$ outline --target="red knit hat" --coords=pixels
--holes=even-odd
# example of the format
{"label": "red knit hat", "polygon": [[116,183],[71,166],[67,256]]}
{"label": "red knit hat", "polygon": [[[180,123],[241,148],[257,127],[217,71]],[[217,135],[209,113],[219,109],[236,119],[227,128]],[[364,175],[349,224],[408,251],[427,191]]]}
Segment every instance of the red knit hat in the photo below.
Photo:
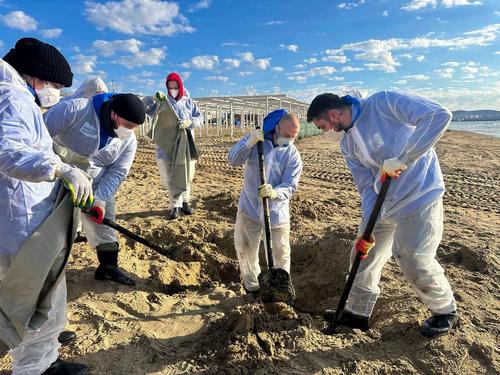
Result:
{"label": "red knit hat", "polygon": [[176,73],[174,71],[167,76],[166,80],[167,92],[168,90],[168,82],[171,81],[175,81],[178,83],[179,87],[179,92],[177,97],[173,99],[176,99],[177,102],[184,94],[183,85],[181,77]]}

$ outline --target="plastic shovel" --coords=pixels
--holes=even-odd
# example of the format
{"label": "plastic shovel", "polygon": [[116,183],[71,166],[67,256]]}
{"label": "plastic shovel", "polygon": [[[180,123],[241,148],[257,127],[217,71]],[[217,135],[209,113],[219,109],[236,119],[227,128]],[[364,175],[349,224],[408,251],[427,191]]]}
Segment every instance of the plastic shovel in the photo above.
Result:
{"label": "plastic shovel", "polygon": [[[345,306],[362,258],[362,253],[357,252],[346,283],[336,310],[335,315],[331,320],[327,319],[327,328],[323,331],[327,334],[334,334],[344,311]],[[391,177],[385,176],[376,201],[368,222],[364,230],[363,237],[364,241],[369,241],[371,237],[373,230],[380,212],[388,190],[392,179]]]}
{"label": "plastic shovel", "polygon": [[[258,279],[260,286],[260,296],[263,302],[284,302],[292,305],[295,299],[295,291],[288,272],[282,269],[274,267],[271,230],[269,211],[269,197],[262,198],[264,217],[264,236],[267,253],[267,261],[268,269],[259,274]],[[264,164],[263,146],[263,142],[257,142],[259,165],[260,179],[261,185],[266,183]]]}

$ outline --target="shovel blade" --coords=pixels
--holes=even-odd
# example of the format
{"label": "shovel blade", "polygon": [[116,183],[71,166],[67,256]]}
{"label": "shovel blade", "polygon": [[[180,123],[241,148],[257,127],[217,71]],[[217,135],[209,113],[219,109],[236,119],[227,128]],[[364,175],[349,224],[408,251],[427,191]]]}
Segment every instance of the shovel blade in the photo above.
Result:
{"label": "shovel blade", "polygon": [[293,306],[296,297],[295,290],[291,281],[290,276],[286,271],[278,268],[264,271],[257,277],[260,285],[260,296],[263,302],[283,302]]}

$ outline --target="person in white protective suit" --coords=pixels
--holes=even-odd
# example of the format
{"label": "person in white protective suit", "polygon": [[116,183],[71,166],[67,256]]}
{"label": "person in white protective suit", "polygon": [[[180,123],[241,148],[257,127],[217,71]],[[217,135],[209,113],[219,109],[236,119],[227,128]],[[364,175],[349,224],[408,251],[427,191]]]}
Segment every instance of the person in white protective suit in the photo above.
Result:
{"label": "person in white protective suit", "polygon": [[[422,301],[433,313],[422,325],[421,331],[424,335],[433,336],[444,334],[450,331],[457,319],[457,308],[451,287],[435,257],[443,233],[443,207],[442,198],[445,189],[442,174],[436,153],[432,147],[444,133],[451,119],[451,112],[441,105],[426,98],[405,93],[382,91],[362,100],[348,96],[341,97],[328,93],[318,95],[312,102],[308,110],[307,120],[314,123],[329,139],[336,132],[344,131],[340,145],[341,150],[351,171],[362,201],[362,223],[359,229],[361,234],[373,208],[381,183],[381,176],[388,175],[394,178],[387,193],[379,219],[374,229],[372,241],[368,242],[358,237],[351,253],[351,265],[357,250],[367,256],[361,263],[347,302],[340,324],[365,330],[369,328],[369,320],[380,291],[379,283],[383,267],[392,255]],[[324,318],[331,317],[334,312],[327,311]]]}
{"label": "person in white protective suit", "polygon": [[[293,143],[300,130],[300,124],[296,116],[283,110],[277,110],[268,115],[264,121],[264,129],[254,129],[231,148],[228,155],[228,161],[231,166],[239,166],[244,165],[244,181],[239,201],[234,233],[235,247],[240,268],[240,272],[244,287],[247,292],[256,295],[260,288],[258,276],[261,272],[258,255],[263,227],[263,214],[262,197],[268,197],[270,217],[274,266],[290,273],[290,245],[289,241],[290,227],[289,202],[298,186],[303,166],[299,152]],[[263,140],[264,165],[266,178],[266,184],[261,185],[258,158],[256,143]]]}
{"label": "person in white protective suit", "polygon": [[134,286],[136,282],[118,267],[119,246],[115,230],[101,223],[104,217],[115,221],[115,196],[121,184],[128,174],[133,162],[137,147],[137,140],[133,130],[145,121],[145,109],[140,99],[133,94],[114,94],[108,93],[94,96],[90,99],[79,98],[62,101],[44,114],[46,125],[55,142],[70,150],[79,164],[93,179],[95,203],[91,210],[96,213],[97,218],[87,215],[82,215],[82,220],[89,244],[96,248],[99,265],[94,273],[97,280],[109,280],[125,285]]}
{"label": "person in white protective suit", "polygon": [[[58,177],[62,178],[72,193],[74,204],[79,205],[92,201],[92,191],[90,182],[82,171],[62,162],[52,149],[52,141],[44,123],[40,107],[50,107],[59,101],[61,88],[71,86],[73,74],[68,63],[62,54],[54,47],[33,38],[21,38],[0,62],[0,239],[0,284],[22,245],[50,214],[53,208],[60,185],[57,181]],[[54,288],[52,296],[52,307],[48,314],[48,319],[38,331],[28,331],[23,338],[22,343],[10,351],[12,358],[13,375],[54,374],[88,374],[88,369],[85,365],[58,360],[59,341],[58,336],[66,324],[66,283],[63,276]],[[19,280],[19,284],[23,285],[23,280]]]}
{"label": "person in white protective suit", "polygon": [[[202,126],[203,122],[203,117],[196,104],[191,98],[189,92],[183,85],[181,77],[173,71],[166,77],[167,95],[160,92],[156,92],[156,98],[160,100],[168,100],[174,109],[179,118],[179,128],[188,130],[194,142],[194,128],[198,128]],[[195,168],[195,160],[191,160],[191,165],[188,185],[186,191],[181,191],[171,182],[174,180],[173,169],[171,165],[172,155],[168,155],[162,148],[157,147],[156,154],[156,159],[161,179],[168,191],[170,200],[170,212],[168,218],[170,220],[174,220],[178,218],[181,211],[187,215],[192,215],[192,209],[189,204],[191,197],[191,185],[194,178]]]}

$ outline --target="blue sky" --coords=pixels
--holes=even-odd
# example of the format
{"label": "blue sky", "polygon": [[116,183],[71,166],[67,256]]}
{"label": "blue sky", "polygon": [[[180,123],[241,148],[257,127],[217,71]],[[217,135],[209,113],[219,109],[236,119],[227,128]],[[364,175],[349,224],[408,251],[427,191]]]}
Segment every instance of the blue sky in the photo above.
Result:
{"label": "blue sky", "polygon": [[500,0],[358,0],[352,1],[310,0],[306,1],[284,0],[188,0],[179,2],[152,0],[98,1],[46,1],[0,0],[0,55],[4,55],[20,37],[33,36],[57,46],[67,58],[75,74],[73,90],[87,77],[98,75],[117,91],[151,94],[164,88],[164,78],[169,71],[177,71],[184,77],[186,86],[193,96],[205,96],[286,93],[299,99],[310,100],[317,94],[324,92],[344,93],[355,88],[365,96],[380,90],[404,90],[428,96],[446,105],[451,109],[500,109]]}

